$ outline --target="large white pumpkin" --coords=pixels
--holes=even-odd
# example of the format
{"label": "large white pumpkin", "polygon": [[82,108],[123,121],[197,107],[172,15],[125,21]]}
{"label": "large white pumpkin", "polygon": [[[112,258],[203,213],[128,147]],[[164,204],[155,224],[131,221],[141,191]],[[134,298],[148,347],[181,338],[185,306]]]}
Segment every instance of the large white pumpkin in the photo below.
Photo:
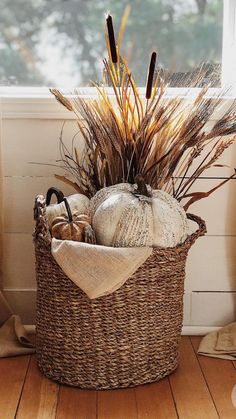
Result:
{"label": "large white pumpkin", "polygon": [[[67,197],[67,200],[69,204],[72,214],[78,213],[79,214],[85,214],[89,215],[90,209],[89,211],[90,202],[89,198],[86,196],[82,194],[74,194]],[[50,228],[53,221],[56,217],[60,216],[63,214],[67,214],[64,202],[62,202],[58,204],[52,204],[46,207],[46,213],[48,221],[48,222]]]}
{"label": "large white pumpkin", "polygon": [[173,247],[185,241],[188,229],[186,213],[178,201],[167,193],[161,190],[154,190],[144,184],[144,190],[140,186],[122,183],[98,191],[91,201],[92,224],[96,235],[97,243],[102,245],[118,247],[135,247],[150,246]]}

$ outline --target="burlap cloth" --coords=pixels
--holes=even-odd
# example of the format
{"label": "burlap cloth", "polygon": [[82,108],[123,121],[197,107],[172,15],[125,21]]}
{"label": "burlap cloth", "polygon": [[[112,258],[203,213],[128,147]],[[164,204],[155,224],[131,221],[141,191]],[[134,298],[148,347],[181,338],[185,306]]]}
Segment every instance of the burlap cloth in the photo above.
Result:
{"label": "burlap cloth", "polygon": [[22,323],[20,318],[18,315],[14,315],[11,309],[3,295],[0,290],[0,358],[11,356],[27,354],[35,352],[33,341],[34,341],[34,328],[32,327],[25,328]]}
{"label": "burlap cloth", "polygon": [[152,248],[147,247],[131,248],[122,248],[108,247],[99,245],[95,245],[67,240],[58,240],[53,238],[51,248],[52,254],[55,259],[66,275],[78,286],[85,292],[90,299],[94,299],[106,295],[110,294],[122,286],[126,281],[146,260],[152,254]]}
{"label": "burlap cloth", "polygon": [[218,331],[211,332],[203,338],[201,342],[198,350],[198,354],[213,357],[225,359],[230,360],[236,360],[236,322],[229,324]]}

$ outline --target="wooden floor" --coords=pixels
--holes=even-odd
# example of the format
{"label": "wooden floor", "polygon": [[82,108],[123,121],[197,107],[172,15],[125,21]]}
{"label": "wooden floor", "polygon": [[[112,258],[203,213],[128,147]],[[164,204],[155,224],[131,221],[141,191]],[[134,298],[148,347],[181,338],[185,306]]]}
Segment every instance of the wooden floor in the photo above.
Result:
{"label": "wooden floor", "polygon": [[236,363],[202,356],[197,356],[196,353],[201,337],[183,337],[181,344],[181,365],[173,374],[159,382],[129,389],[106,391],[86,391],[59,385],[43,377],[37,368],[34,356],[24,356],[2,359],[0,361],[0,419],[47,419],[51,418],[66,419],[155,419],[170,419],[174,418],[187,419],[213,419],[217,418],[236,419],[236,410],[232,401],[232,391],[235,385],[233,400],[236,407]]}

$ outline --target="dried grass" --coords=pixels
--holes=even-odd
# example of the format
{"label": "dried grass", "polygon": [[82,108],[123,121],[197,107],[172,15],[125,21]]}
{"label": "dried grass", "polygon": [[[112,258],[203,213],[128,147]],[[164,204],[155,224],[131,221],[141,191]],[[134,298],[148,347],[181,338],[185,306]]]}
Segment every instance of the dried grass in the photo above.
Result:
{"label": "dried grass", "polygon": [[[155,72],[155,52],[152,56],[147,81],[146,100],[141,96],[126,62],[120,55],[120,43],[122,35],[118,36],[118,47],[115,55],[113,42],[112,49],[108,40],[112,38],[109,34],[105,34],[107,44],[109,60],[103,59],[105,71],[113,90],[113,95],[109,95],[106,87],[94,83],[98,94],[98,99],[88,101],[81,97],[78,92],[71,98],[66,98],[62,93],[55,89],[50,89],[57,100],[71,112],[75,114],[79,129],[85,141],[85,149],[80,157],[76,148],[70,154],[60,139],[61,163],[72,174],[76,182],[72,182],[75,188],[90,197],[94,195],[101,188],[123,182],[134,183],[137,175],[141,175],[146,183],[157,189],[163,189],[170,193],[180,201],[185,198],[190,198],[185,207],[202,198],[207,196],[225,183],[225,181],[208,192],[198,192],[190,194],[190,190],[196,180],[206,171],[215,166],[217,161],[223,153],[234,141],[236,137],[236,121],[235,102],[225,114],[222,114],[212,128],[208,128],[209,122],[222,105],[223,94],[211,98],[207,98],[208,86],[201,89],[196,99],[192,101],[185,98],[166,98],[166,91],[167,85],[160,72]],[[124,32],[124,20],[127,20],[128,10],[121,25],[121,34]],[[109,26],[108,30],[112,33],[112,18],[108,17]],[[68,178],[60,177],[67,182],[71,182]],[[198,81],[204,74],[198,76]],[[234,178],[234,173],[229,179]],[[210,147],[210,151],[204,152]],[[122,72],[120,65],[122,61]]]}

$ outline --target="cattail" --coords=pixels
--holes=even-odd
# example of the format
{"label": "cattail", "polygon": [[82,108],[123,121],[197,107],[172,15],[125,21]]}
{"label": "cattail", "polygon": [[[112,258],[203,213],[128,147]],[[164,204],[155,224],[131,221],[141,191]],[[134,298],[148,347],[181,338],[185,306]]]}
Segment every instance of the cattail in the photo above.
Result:
{"label": "cattail", "polygon": [[112,16],[108,14],[106,18],[107,28],[109,40],[110,49],[112,60],[113,63],[117,63],[118,59],[117,58],[117,52],[115,38],[114,29],[113,25]]}
{"label": "cattail", "polygon": [[150,99],[152,90],[153,82],[154,75],[156,62],[157,54],[156,52],[153,52],[151,57],[148,74],[146,88],[146,99]]}

